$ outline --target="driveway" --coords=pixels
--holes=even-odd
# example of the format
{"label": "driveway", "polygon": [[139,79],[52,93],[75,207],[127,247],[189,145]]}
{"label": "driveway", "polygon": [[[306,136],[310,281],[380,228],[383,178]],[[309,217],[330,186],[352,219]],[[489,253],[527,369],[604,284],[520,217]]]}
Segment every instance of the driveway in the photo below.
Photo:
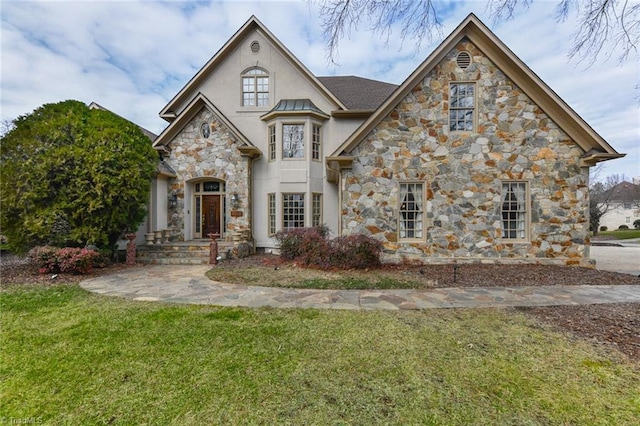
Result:
{"label": "driveway", "polygon": [[590,249],[591,258],[596,260],[596,268],[600,270],[625,273],[637,276],[640,276],[640,244],[629,243],[622,241],[617,241],[614,243],[624,243],[623,247],[607,246],[592,246]]}

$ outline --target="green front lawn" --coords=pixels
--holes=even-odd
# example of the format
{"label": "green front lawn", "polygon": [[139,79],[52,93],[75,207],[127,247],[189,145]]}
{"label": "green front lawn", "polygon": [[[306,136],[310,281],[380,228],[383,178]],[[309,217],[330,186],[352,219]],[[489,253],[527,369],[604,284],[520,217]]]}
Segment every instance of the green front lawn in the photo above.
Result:
{"label": "green front lawn", "polygon": [[2,325],[0,348],[0,419],[34,419],[49,424],[441,424],[519,424],[598,424],[635,425],[640,417],[640,368],[591,346],[535,326],[529,318],[510,310],[350,311],[222,308],[206,306],[182,306],[135,302],[89,294],[74,285],[49,287],[11,288],[0,293],[0,318]]}
{"label": "green front lawn", "polygon": [[629,239],[640,238],[640,230],[632,229],[626,230],[604,231],[598,232],[597,236],[602,237],[613,237],[616,239],[622,240]]}

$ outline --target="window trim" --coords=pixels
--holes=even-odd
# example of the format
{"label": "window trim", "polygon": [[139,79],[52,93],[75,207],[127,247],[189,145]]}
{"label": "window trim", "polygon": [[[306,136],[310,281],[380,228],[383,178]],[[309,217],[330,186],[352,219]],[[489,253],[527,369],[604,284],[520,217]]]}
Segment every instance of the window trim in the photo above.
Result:
{"label": "window trim", "polygon": [[[398,207],[397,222],[398,242],[422,242],[426,241],[427,228],[427,218],[426,211],[427,203],[426,182],[418,180],[403,180],[398,182]],[[402,196],[402,185],[420,185],[421,187],[422,201],[420,210],[421,218],[420,222],[422,225],[420,230],[422,234],[420,237],[402,237],[401,234],[402,213],[403,211],[402,207],[403,203]],[[413,222],[418,222],[415,218]]]}
{"label": "window trim", "polygon": [[[264,68],[257,66],[246,68],[240,75],[240,105],[244,108],[265,108],[271,105],[271,87],[272,85],[270,73]],[[267,91],[258,91],[258,78],[264,78],[267,77]],[[253,79],[253,92],[245,91],[245,79]],[[254,97],[254,104],[245,104],[245,93],[253,93]],[[263,105],[258,105],[259,94],[264,94],[267,93],[267,102]],[[263,74],[250,74],[256,70],[261,71]]]}
{"label": "window trim", "polygon": [[[507,179],[505,180],[501,180],[499,210],[501,228],[500,229],[500,242],[507,243],[530,243],[531,213],[531,204],[530,184],[529,180],[519,180]],[[505,236],[504,218],[502,214],[506,211],[502,209],[505,201],[503,201],[504,187],[509,184],[515,184],[524,184],[525,189],[524,216],[524,238],[517,237],[513,238]]]}
{"label": "window trim", "polygon": [[[305,207],[305,192],[282,192],[281,195],[281,202],[282,210],[281,214],[282,228],[284,230],[303,228],[306,226]],[[290,227],[285,226],[285,215],[287,211],[286,203],[288,196],[293,196],[298,195],[302,197],[301,199],[302,203],[302,212],[298,212],[297,216],[302,218],[302,226]]]}
{"label": "window trim", "polygon": [[[449,90],[447,122],[448,123],[447,127],[446,127],[449,133],[473,133],[477,132],[478,110],[478,86],[475,81],[449,81]],[[451,113],[452,109],[457,110],[465,110],[470,108],[452,108],[451,104],[452,96],[452,85],[472,85],[474,92],[473,96],[472,117],[472,130],[451,130]]]}

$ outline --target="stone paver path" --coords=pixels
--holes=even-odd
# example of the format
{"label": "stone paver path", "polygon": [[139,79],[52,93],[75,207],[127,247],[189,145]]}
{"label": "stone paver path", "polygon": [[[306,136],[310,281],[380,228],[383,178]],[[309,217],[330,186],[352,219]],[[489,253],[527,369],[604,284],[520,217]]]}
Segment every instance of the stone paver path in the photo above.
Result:
{"label": "stone paver path", "polygon": [[84,280],[80,285],[89,291],[110,296],[117,296],[139,301],[156,301],[187,304],[201,304],[227,306],[297,308],[346,309],[412,309],[474,307],[540,306],[632,302],[640,302],[640,285],[558,286],[532,286],[505,288],[499,287],[469,288],[444,288],[428,290],[304,290],[228,284],[211,281],[204,274],[211,268],[206,265],[182,266],[170,265],[129,269],[115,274]]}

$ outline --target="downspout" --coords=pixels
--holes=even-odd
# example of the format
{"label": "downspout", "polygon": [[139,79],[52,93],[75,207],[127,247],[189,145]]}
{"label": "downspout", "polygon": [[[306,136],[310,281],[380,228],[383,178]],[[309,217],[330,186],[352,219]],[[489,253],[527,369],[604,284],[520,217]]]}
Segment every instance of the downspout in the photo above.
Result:
{"label": "downspout", "polygon": [[330,167],[329,162],[327,162],[326,167],[328,171],[336,173],[338,177],[337,186],[338,184],[338,236],[342,236],[342,220],[343,220],[341,212],[342,200],[342,189],[341,184],[342,178],[341,174],[341,170],[339,167],[337,170]]}

